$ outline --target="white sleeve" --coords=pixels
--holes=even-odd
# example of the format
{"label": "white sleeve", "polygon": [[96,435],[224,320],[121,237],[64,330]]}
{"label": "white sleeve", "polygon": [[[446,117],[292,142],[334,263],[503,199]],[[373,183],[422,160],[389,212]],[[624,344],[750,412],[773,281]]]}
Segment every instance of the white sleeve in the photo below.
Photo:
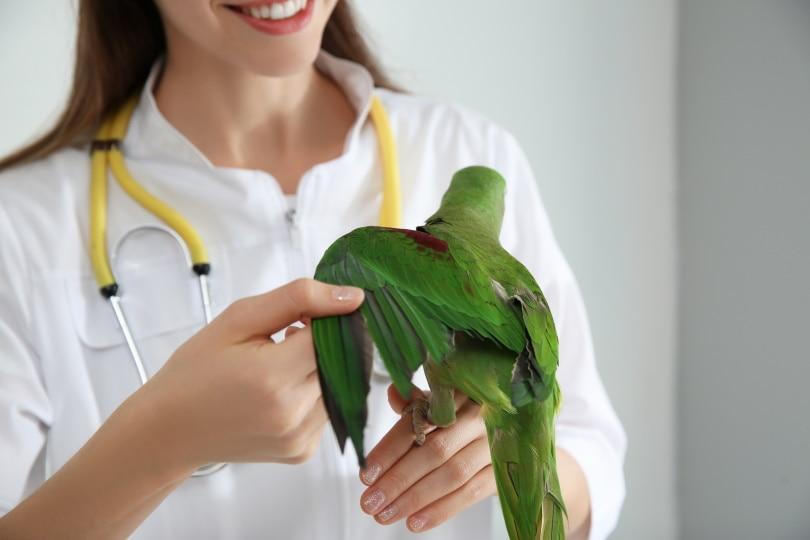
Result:
{"label": "white sleeve", "polygon": [[47,427],[51,420],[51,407],[36,367],[36,358],[28,339],[30,315],[25,302],[25,293],[29,284],[20,245],[8,216],[0,204],[0,517],[20,502],[24,495],[33,466],[44,445]]}
{"label": "white sleeve", "polygon": [[536,278],[549,302],[559,338],[559,358],[558,379],[561,387],[562,404],[556,425],[556,444],[572,455],[582,469],[587,480],[591,502],[591,519],[590,540],[602,540],[615,528],[625,493],[623,464],[626,447],[626,435],[605,391],[596,367],[591,335],[583,300],[574,276],[555,239],[540,197],[537,184],[527,159],[514,138],[503,130],[495,129],[491,143],[493,167],[503,175],[507,182],[505,217],[501,234],[504,248],[521,261]]}

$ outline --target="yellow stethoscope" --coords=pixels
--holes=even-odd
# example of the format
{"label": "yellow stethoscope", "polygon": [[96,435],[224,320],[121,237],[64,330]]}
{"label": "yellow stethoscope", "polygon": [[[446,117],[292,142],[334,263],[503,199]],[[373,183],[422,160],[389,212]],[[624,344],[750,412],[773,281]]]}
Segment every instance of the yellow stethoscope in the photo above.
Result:
{"label": "yellow stethoscope", "polygon": [[[198,281],[205,323],[210,323],[212,318],[208,278],[211,268],[206,245],[194,227],[179,213],[170,206],[150,193],[133,178],[126,167],[121,146],[134,110],[140,95],[135,95],[113,115],[103,122],[91,144],[90,227],[90,253],[94,274],[103,297],[109,301],[142,385],[149,379],[121,303],[121,291],[113,273],[107,248],[107,169],[108,165],[122,190],[143,208],[161,220],[167,228],[151,225],[136,228],[124,235],[113,250],[114,256],[126,238],[136,231],[145,228],[158,230],[172,236],[181,248],[192,272]],[[383,172],[383,192],[379,226],[401,227],[401,194],[396,147],[386,110],[377,96],[372,96],[370,114],[377,136]],[[200,467],[192,476],[210,475],[224,467],[225,463],[214,463]]]}

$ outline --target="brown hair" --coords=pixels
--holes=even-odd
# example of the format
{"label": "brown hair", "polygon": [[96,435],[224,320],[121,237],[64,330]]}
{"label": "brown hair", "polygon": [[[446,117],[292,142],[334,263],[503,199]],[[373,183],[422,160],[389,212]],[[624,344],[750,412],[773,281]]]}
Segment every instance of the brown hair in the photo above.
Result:
{"label": "brown hair", "polygon": [[[143,86],[153,63],[167,48],[161,16],[151,0],[80,0],[79,6],[76,57],[72,86],[66,106],[53,127],[43,135],[0,161],[0,171],[15,165],[37,160],[65,147],[83,145],[91,140],[102,119],[123,105],[127,98]],[[395,88],[370,50],[360,31],[359,25],[349,0],[339,0],[325,28],[322,48],[333,55],[359,63],[368,69],[377,87]]]}

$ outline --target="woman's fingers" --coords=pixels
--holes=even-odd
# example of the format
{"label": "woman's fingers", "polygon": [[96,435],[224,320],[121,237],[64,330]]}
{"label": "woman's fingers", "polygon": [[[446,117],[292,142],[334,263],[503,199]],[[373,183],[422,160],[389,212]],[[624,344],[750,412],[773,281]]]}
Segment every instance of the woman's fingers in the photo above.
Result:
{"label": "woman's fingers", "polygon": [[212,322],[212,326],[238,340],[247,341],[258,337],[267,342],[267,336],[273,334],[294,322],[306,317],[319,317],[349,313],[353,311],[361,304],[364,297],[362,288],[330,285],[310,278],[300,278],[270,292],[236,301]]}
{"label": "woman's fingers", "polygon": [[[372,450],[368,453],[366,467],[361,470],[360,477],[364,484],[371,485],[379,478],[381,473],[388,470],[413,447],[414,439],[413,424],[409,414],[401,418],[396,423]],[[430,433],[437,428],[428,425],[426,433]]]}
{"label": "woman's fingers", "polygon": [[422,532],[433,528],[479,501],[496,493],[495,479],[492,466],[488,465],[477,473],[460,488],[436,501],[429,504],[408,517],[406,526],[413,532]]}
{"label": "woman's fingers", "polygon": [[395,386],[392,383],[387,390],[388,403],[397,414],[401,414],[405,407],[413,400],[419,398],[425,398],[426,394],[418,388],[414,387],[409,400],[407,400],[400,395]]}
{"label": "woman's fingers", "polygon": [[[415,399],[420,398],[426,399],[428,394],[424,391],[418,388],[413,389],[411,397],[407,400],[400,395],[395,386],[392,383],[387,390],[387,395],[389,403],[393,410],[399,414],[402,414],[402,412],[407,405]],[[454,394],[454,398],[457,410],[469,399],[463,393],[456,391]]]}
{"label": "woman's fingers", "polygon": [[301,326],[293,325],[287,327],[284,334],[284,338],[285,340],[290,337],[297,332],[303,329]]}
{"label": "woman's fingers", "polygon": [[316,373],[312,373],[300,382],[294,385],[288,385],[287,388],[279,390],[278,400],[297,404],[294,408],[289,408],[288,418],[290,429],[294,428],[298,426],[314,413],[322,414],[325,418],[326,411],[322,401],[322,396],[319,382]]}
{"label": "woman's fingers", "polygon": [[476,474],[490,464],[488,443],[485,438],[479,438],[467,445],[441,466],[430,473],[408,489],[390,504],[382,509],[374,518],[381,524],[390,524],[415,513],[423,508],[460,488],[465,484]]}
{"label": "woman's fingers", "polygon": [[[360,473],[361,481],[367,485],[371,485],[379,478],[380,474],[390,469],[400,458],[413,449],[415,437],[411,415],[404,415],[367,455],[367,465]],[[407,403],[399,395],[394,386],[390,385],[388,389],[389,402],[395,411],[401,405],[400,411]],[[477,417],[478,407],[467,399],[462,393],[456,392],[455,397],[457,410],[467,403],[472,408],[470,412]],[[415,389],[413,397],[426,395],[423,391]],[[428,424],[425,434],[429,434],[437,428]]]}
{"label": "woman's fingers", "polygon": [[286,437],[287,442],[286,447],[282,451],[284,455],[282,461],[286,463],[301,463],[310,457],[311,453],[317,446],[322,431],[328,419],[326,411],[321,397],[319,397],[310,409],[308,413]]}
{"label": "woman's fingers", "polygon": [[[364,470],[365,475],[360,477],[366,481],[370,479],[370,473],[379,467],[379,479],[368,488],[361,498],[361,506],[365,512],[374,515],[409,489],[421,479],[447,462],[472,441],[481,437],[484,432],[482,424],[477,417],[478,407],[469,403],[459,411],[457,422],[450,427],[431,431],[422,447],[413,447],[413,434],[404,435],[402,426],[396,426],[386,437],[392,435],[387,441],[383,441],[369,454],[368,461],[369,465]],[[406,429],[412,430],[409,417],[405,417],[408,422]]]}
{"label": "woman's fingers", "polygon": [[259,349],[265,357],[269,358],[267,367],[272,370],[282,387],[293,386],[300,384],[316,371],[315,353],[313,344],[311,327],[305,327],[293,331],[285,337],[283,341],[277,344],[269,342],[259,345]]}
{"label": "woman's fingers", "polygon": [[363,300],[363,289],[338,287],[308,279],[300,279],[268,293],[236,302],[181,346],[140,392],[161,405],[161,414],[173,437],[164,445],[177,452],[177,460],[190,470],[207,462],[246,461],[299,462],[314,452],[327,419],[317,375],[311,327],[288,331],[286,339],[276,345],[267,339],[295,322],[355,311]]}

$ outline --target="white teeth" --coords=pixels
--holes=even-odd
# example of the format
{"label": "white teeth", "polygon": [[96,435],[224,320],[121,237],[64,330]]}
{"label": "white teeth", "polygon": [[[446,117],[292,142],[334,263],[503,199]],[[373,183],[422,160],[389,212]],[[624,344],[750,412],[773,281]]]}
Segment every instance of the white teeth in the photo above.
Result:
{"label": "white teeth", "polygon": [[[273,3],[270,9],[270,13],[269,14],[270,18],[276,20],[280,19],[285,18],[285,11],[283,6],[279,3]],[[264,8],[263,13],[264,15]]]}
{"label": "white teeth", "polygon": [[257,7],[248,8],[246,7],[241,8],[242,13],[249,15],[255,18],[277,20],[288,18],[292,17],[305,8],[307,4],[307,0],[287,0],[284,2],[275,2]]}

